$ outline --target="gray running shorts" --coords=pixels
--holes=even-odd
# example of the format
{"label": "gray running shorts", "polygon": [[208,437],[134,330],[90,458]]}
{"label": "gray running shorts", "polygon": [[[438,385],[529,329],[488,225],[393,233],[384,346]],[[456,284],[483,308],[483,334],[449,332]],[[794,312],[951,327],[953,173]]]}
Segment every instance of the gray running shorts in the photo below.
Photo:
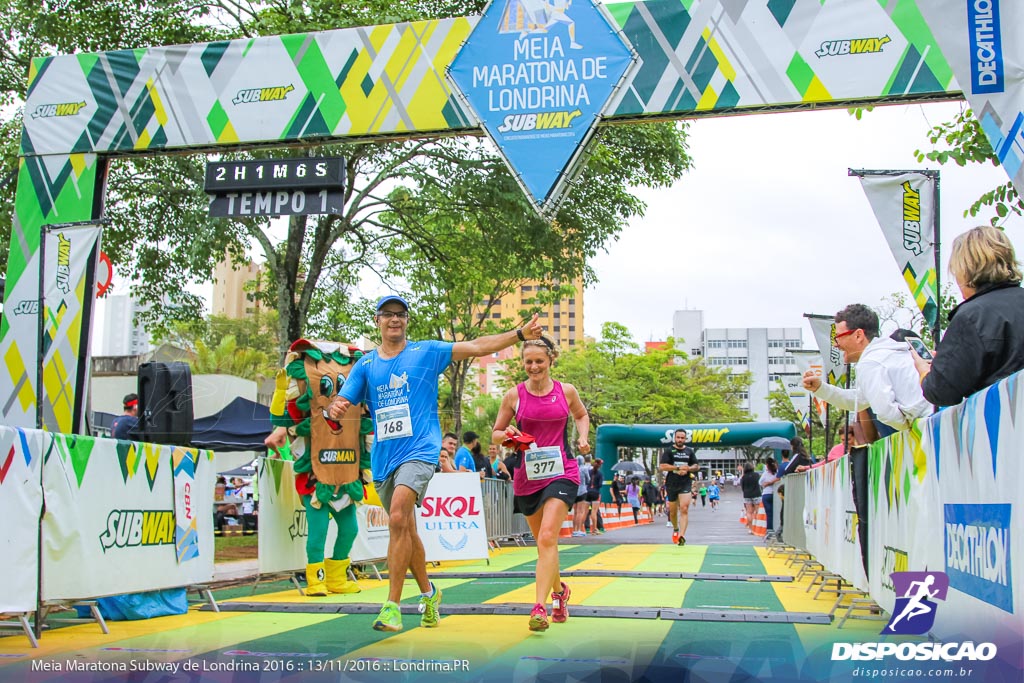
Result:
{"label": "gray running shorts", "polygon": [[417,505],[421,504],[422,498],[431,479],[435,473],[435,464],[417,460],[412,460],[402,464],[384,480],[374,482],[376,490],[386,510],[390,512],[392,500],[397,486],[402,484],[415,492]]}

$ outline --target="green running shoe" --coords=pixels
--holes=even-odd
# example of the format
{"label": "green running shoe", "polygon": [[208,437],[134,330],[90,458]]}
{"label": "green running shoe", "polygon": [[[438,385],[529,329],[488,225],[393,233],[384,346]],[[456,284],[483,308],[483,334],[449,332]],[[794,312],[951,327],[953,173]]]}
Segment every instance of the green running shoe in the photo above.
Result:
{"label": "green running shoe", "polygon": [[435,594],[430,597],[423,595],[420,596],[419,610],[422,615],[420,623],[420,626],[426,628],[434,628],[438,626],[440,617],[439,612],[439,607],[442,596],[442,591],[431,582],[431,586]]}
{"label": "green running shoe", "polygon": [[383,605],[378,616],[373,625],[374,630],[395,632],[403,630],[400,608],[396,602],[386,601]]}

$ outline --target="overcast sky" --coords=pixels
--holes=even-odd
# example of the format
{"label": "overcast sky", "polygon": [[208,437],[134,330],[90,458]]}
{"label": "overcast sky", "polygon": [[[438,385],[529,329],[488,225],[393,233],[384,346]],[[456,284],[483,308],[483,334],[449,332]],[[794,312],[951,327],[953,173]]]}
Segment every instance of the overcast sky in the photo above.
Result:
{"label": "overcast sky", "polygon": [[[617,321],[629,328],[637,341],[662,340],[671,334],[673,311],[686,308],[703,310],[705,327],[804,327],[804,347],[813,348],[813,339],[802,313],[833,314],[848,303],[860,302],[876,308],[885,295],[908,291],[857,178],[847,176],[847,168],[941,170],[942,281],[947,281],[948,250],[954,237],[981,222],[962,214],[978,196],[1008,179],[1002,168],[974,165],[967,168],[915,162],[914,149],[931,149],[926,135],[932,125],[951,120],[960,109],[960,103],[879,107],[858,121],[844,110],[768,114],[698,120],[689,126],[689,147],[695,168],[669,189],[638,191],[648,205],[645,217],[634,220],[592,265],[600,281],[585,293],[585,332],[598,337],[603,322]],[[1018,218],[1007,225],[1018,254],[1024,256],[1024,221]]]}

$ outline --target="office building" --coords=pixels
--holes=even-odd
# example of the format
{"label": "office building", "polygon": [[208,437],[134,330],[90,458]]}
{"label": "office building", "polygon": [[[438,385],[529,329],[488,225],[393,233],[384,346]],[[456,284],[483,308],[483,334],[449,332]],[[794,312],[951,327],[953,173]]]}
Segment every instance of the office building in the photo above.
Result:
{"label": "office building", "polygon": [[741,406],[757,421],[770,421],[768,393],[778,388],[779,374],[797,372],[795,362],[787,351],[803,348],[801,327],[746,328],[705,328],[703,324],[703,312],[698,310],[684,310],[673,313],[673,334],[679,347],[687,351],[691,358],[702,356],[709,367],[726,367],[733,373],[751,372],[750,388],[742,395]]}
{"label": "office building", "polygon": [[[554,303],[544,305],[539,313],[539,321],[547,335],[556,342],[561,351],[583,342],[584,288],[581,277],[573,282],[574,292]],[[536,305],[535,299],[544,286],[540,281],[523,281],[513,292],[504,296],[487,311],[480,310],[476,314],[479,320],[486,314],[501,329],[507,329],[522,322],[520,311],[527,310]],[[477,360],[477,367],[468,379],[475,384],[480,393],[501,396],[498,384],[501,362],[516,356],[518,347],[514,347]]]}

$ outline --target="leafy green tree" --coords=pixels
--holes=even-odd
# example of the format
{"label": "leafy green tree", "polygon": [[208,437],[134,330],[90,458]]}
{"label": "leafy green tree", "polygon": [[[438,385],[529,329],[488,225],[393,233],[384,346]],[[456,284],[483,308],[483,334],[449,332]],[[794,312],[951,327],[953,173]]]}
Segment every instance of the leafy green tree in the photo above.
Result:
{"label": "leafy green tree", "polygon": [[[557,360],[553,373],[558,379],[575,385],[589,413],[593,431],[602,424],[632,424],[736,422],[749,421],[749,417],[739,406],[740,394],[748,388],[748,373],[731,374],[728,370],[708,367],[701,359],[690,359],[670,338],[665,348],[646,352],[633,342],[629,330],[617,322],[603,324],[601,341],[580,345],[564,351]],[[522,381],[512,374],[510,380]]]}
{"label": "leafy green tree", "polygon": [[825,456],[831,444],[837,443],[839,432],[842,422],[842,412],[831,409],[830,431],[832,437],[828,436],[817,415],[811,416],[813,438],[809,441],[798,420],[798,416],[789,397],[781,388],[774,388],[769,395],[769,414],[772,418],[793,423],[798,433],[804,440],[811,454],[821,457]]}
{"label": "leafy green tree", "polygon": [[[929,140],[933,147],[930,151],[915,150],[915,156],[919,162],[929,159],[942,165],[951,161],[962,168],[972,163],[1000,165],[998,160],[979,122],[970,109],[964,109],[951,121],[934,126],[929,133]],[[994,212],[987,218],[993,226],[1000,226],[1010,214],[1024,215],[1024,201],[1009,181],[985,193],[964,211],[964,216],[976,217],[989,211]]]}
{"label": "leafy green tree", "polygon": [[272,376],[276,369],[275,356],[270,353],[256,349],[240,347],[233,335],[226,335],[215,345],[209,345],[200,339],[195,341],[193,346],[188,349],[190,366],[194,374],[225,374],[255,380]]}
{"label": "leafy green tree", "polygon": [[[202,190],[203,156],[120,159],[111,166],[105,247],[119,273],[133,280],[133,295],[150,304],[148,326],[158,334],[172,322],[199,319],[203,305],[183,284],[209,281],[215,263],[225,255],[239,261],[247,249],[256,248],[265,259],[271,286],[266,290],[278,312],[278,351],[305,332],[311,320],[318,330],[366,328],[365,307],[351,300],[355,282],[363,268],[380,270],[394,248],[418,251],[418,261],[428,266],[448,259],[449,272],[464,255],[462,244],[446,254],[438,240],[463,225],[479,233],[491,227],[509,250],[534,248],[520,236],[558,235],[566,249],[550,251],[528,272],[544,271],[552,281],[586,273],[582,264],[645,207],[632,191],[632,187],[665,185],[680,177],[688,166],[683,124],[653,124],[614,127],[601,131],[585,169],[553,226],[543,227],[490,147],[465,139],[420,140],[326,145],[276,155],[344,155],[350,182],[341,216],[290,217],[283,240],[274,234],[267,220],[210,220],[206,215],[207,200]],[[85,35],[90,22],[72,23],[48,34],[28,29],[38,15],[21,0],[18,28],[28,38],[19,53],[26,57],[65,51],[67,47],[100,50],[229,37],[279,34],[434,17],[459,16],[479,11],[484,3],[430,0],[412,3],[372,0],[362,3],[330,3],[313,0],[251,4],[226,0],[189,6],[173,0],[140,10],[153,22],[175,10],[188,21],[168,22],[168,31],[153,36],[142,29]],[[124,6],[101,0],[115,18]],[[212,11],[213,21],[198,21]],[[189,34],[190,21],[200,26]]]}

